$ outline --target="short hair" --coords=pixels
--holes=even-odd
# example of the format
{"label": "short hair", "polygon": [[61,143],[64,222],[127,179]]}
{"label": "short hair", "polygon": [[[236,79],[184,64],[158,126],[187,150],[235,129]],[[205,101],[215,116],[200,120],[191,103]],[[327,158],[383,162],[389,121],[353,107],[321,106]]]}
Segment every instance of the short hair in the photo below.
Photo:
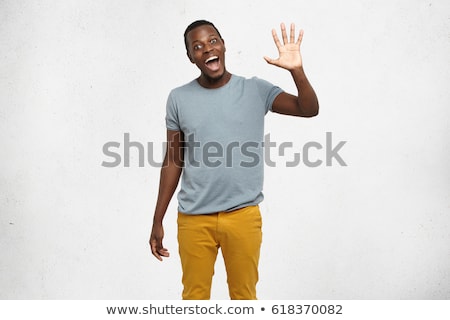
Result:
{"label": "short hair", "polygon": [[208,25],[214,28],[218,34],[221,39],[222,37],[219,31],[215,26],[214,24],[206,20],[198,20],[193,22],[186,28],[186,29],[184,33],[184,39],[186,50],[189,51],[188,49],[188,45],[187,36],[189,32],[198,27],[204,25]]}

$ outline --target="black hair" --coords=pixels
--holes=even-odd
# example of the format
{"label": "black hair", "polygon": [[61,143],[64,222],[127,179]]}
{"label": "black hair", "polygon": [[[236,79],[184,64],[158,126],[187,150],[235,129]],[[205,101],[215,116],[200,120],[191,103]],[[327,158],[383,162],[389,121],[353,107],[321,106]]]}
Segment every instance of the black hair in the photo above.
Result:
{"label": "black hair", "polygon": [[210,22],[206,20],[198,20],[193,22],[186,28],[186,29],[184,33],[184,39],[186,50],[189,51],[188,49],[187,34],[194,29],[200,26],[204,25],[208,25],[214,28],[218,34],[221,39],[222,37],[220,33],[213,23]]}

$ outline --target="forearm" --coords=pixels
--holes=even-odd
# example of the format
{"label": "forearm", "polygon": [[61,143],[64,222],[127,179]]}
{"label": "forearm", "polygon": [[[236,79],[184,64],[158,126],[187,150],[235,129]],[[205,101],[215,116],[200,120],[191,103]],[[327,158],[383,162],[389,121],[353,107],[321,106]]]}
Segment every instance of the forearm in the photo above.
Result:
{"label": "forearm", "polygon": [[175,131],[167,130],[167,148],[160,174],[159,190],[158,195],[157,202],[154,214],[153,223],[161,225],[168,206],[177,187],[182,171],[184,154],[183,150],[184,140],[184,134],[180,131]]}
{"label": "forearm", "polygon": [[305,74],[303,67],[300,67],[290,71],[296,86],[298,92],[297,97],[297,106],[301,115],[307,117],[312,117],[317,115],[319,111],[319,105],[317,97],[315,92]]}
{"label": "forearm", "polygon": [[181,174],[182,168],[174,163],[167,164],[166,160],[161,170],[160,178],[159,191],[153,221],[154,224],[162,224],[163,219],[169,204],[177,187]]}

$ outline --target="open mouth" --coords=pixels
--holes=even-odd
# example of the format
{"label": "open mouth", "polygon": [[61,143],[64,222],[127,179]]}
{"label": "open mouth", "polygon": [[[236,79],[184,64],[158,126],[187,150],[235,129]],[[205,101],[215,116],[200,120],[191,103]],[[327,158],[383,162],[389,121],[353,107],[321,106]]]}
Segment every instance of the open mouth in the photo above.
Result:
{"label": "open mouth", "polygon": [[212,56],[205,60],[205,64],[208,69],[212,71],[218,71],[220,67],[220,61],[218,56]]}

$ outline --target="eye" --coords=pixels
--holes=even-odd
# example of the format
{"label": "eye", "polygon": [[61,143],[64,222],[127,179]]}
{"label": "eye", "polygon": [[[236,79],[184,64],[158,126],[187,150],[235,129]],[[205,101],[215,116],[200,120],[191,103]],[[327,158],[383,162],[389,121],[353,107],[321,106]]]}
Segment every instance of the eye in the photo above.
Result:
{"label": "eye", "polygon": [[194,50],[198,50],[202,48],[202,45],[198,44],[193,47]]}
{"label": "eye", "polygon": [[213,38],[215,39],[211,39],[210,42],[212,44],[213,44],[217,43],[217,39]]}

